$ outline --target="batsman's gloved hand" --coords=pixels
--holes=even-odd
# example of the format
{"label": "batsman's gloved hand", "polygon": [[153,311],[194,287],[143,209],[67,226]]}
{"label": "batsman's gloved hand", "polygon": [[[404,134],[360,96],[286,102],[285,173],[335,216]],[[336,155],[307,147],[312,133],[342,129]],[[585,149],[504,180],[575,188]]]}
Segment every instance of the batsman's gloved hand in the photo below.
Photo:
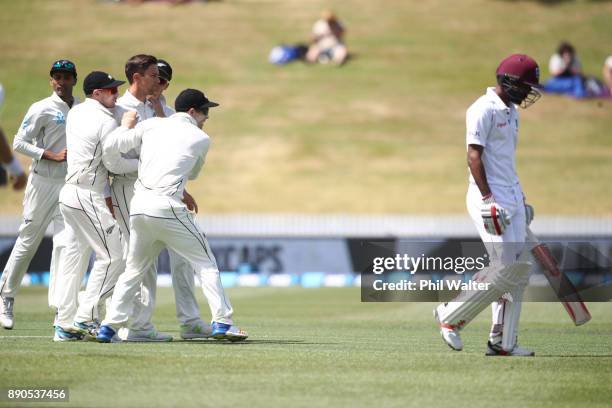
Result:
{"label": "batsman's gloved hand", "polygon": [[488,194],[482,198],[481,211],[481,216],[482,216],[485,229],[489,234],[496,235],[502,235],[505,230],[510,223],[510,219],[507,210],[495,202],[495,200],[492,194]]}
{"label": "batsman's gloved hand", "polygon": [[533,220],[534,218],[535,212],[533,206],[529,205],[530,204],[525,204],[525,208],[526,224],[529,226]]}

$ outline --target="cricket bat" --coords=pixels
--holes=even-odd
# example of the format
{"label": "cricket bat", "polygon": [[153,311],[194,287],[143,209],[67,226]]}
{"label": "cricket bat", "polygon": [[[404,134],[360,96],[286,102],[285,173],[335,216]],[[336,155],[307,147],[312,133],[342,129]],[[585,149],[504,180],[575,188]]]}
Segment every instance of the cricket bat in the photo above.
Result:
{"label": "cricket bat", "polygon": [[528,240],[534,244],[531,250],[534,257],[541,266],[548,281],[557,296],[576,326],[584,324],[591,320],[591,315],[575,287],[563,272],[559,268],[556,260],[547,246],[536,238],[529,228],[527,230],[528,236]]}

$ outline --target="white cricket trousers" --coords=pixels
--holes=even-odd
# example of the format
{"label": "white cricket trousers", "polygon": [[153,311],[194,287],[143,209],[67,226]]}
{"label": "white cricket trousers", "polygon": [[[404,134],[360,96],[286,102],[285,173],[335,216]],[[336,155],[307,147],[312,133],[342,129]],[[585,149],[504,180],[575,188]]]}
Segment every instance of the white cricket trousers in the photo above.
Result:
{"label": "white cricket trousers", "polygon": [[204,294],[209,304],[213,321],[231,324],[233,311],[229,300],[224,291],[214,256],[203,233],[198,228],[191,214],[185,209],[174,209],[176,215],[172,218],[159,218],[146,215],[133,215],[130,219],[130,239],[126,270],[119,278],[104,323],[117,329],[127,323],[135,296],[145,274],[152,266],[160,251],[165,247],[176,252],[193,266],[200,277]]}
{"label": "white cricket trousers", "polygon": [[[482,196],[476,184],[470,183],[466,199],[468,211],[475,224],[481,238],[488,252],[491,262],[499,263],[506,266],[515,263],[525,248],[527,229],[523,193],[520,184],[508,186],[489,185],[496,202],[509,212],[510,224],[501,236],[490,234],[485,230],[480,210],[482,202]],[[491,341],[501,335],[504,324],[504,314],[507,304],[505,299],[492,303],[492,325],[490,335]],[[528,280],[519,283],[518,287],[511,293],[514,300],[512,319],[517,321],[512,325],[517,327],[520,314],[522,296]]]}
{"label": "white cricket trousers", "polygon": [[[115,220],[107,207],[103,193],[68,184],[60,192],[60,209],[65,221],[67,231],[76,243],[65,253],[60,268],[60,281],[62,292],[56,320],[57,325],[64,327],[72,322],[88,322],[97,318],[97,305],[111,295],[118,277],[125,267],[120,230]],[[79,288],[92,250],[96,257],[84,293],[79,297]]]}
{"label": "white cricket trousers", "polygon": [[64,184],[64,179],[56,179],[43,177],[31,172],[23,200],[23,221],[19,228],[19,234],[0,279],[0,296],[15,298],[24,275],[27,271],[28,267],[40,244],[49,225],[53,220],[53,247],[50,266],[50,275],[48,301],[50,306],[55,306],[56,286],[56,279],[58,264],[62,256],[62,252],[66,245],[67,239],[64,233],[64,222],[58,206],[60,191]]}
{"label": "white cricket trousers", "polygon": [[466,202],[469,213],[489,254],[491,260],[506,266],[516,262],[522,251],[526,240],[526,220],[522,189],[519,184],[508,187],[504,186],[490,185],[490,188],[497,203],[509,212],[510,224],[506,229],[502,235],[493,235],[488,233],[485,229],[481,214],[482,196],[476,184],[470,183],[467,195]]}
{"label": "white cricket trousers", "polygon": [[[169,257],[171,270],[172,284],[175,296],[176,314],[180,324],[192,324],[200,319],[200,310],[194,293],[195,281],[194,270],[190,263],[169,249]],[[133,310],[129,320],[129,328],[135,330],[153,330],[152,318],[155,306],[157,282],[157,257],[152,268],[144,274],[140,290],[134,300]],[[126,246],[129,245],[130,229],[129,225],[131,200],[134,194],[134,186],[135,180],[124,177],[115,176],[111,188],[111,195],[115,212],[115,216],[120,227]],[[127,247],[125,253],[127,257]]]}

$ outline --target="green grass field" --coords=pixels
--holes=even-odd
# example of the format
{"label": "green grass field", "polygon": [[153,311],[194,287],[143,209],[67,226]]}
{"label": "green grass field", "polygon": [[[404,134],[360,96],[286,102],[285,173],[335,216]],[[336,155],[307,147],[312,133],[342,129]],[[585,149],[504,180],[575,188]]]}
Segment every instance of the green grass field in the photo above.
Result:
{"label": "green grass field", "polygon": [[[16,329],[0,331],[0,387],[49,386],[66,386],[70,388],[70,405],[75,406],[195,406],[306,407],[359,406],[398,407],[402,406],[531,407],[608,407],[612,398],[612,317],[609,304],[589,304],[594,318],[585,327],[574,328],[559,304],[529,303],[524,306],[520,343],[537,351],[536,358],[491,358],[483,355],[488,328],[489,313],[484,313],[462,334],[467,348],[462,352],[453,352],[441,341],[431,315],[432,303],[359,303],[359,289],[294,289],[242,288],[229,290],[236,312],[237,322],[250,332],[248,342],[234,344],[212,341],[179,341],[163,344],[139,344],[55,343],[51,341],[52,312],[46,307],[46,291],[41,288],[25,288],[16,300]],[[161,288],[154,320],[158,328],[178,336],[171,290]]]}
{"label": "green grass field", "polygon": [[[204,175],[190,187],[204,212],[365,213],[463,213],[466,184],[464,110],[492,84],[497,63],[510,52],[526,52],[536,57],[546,78],[548,59],[560,40],[567,39],[575,43],[586,73],[600,76],[604,58],[611,53],[608,40],[612,35],[612,3],[600,1],[545,1],[443,0],[259,1],[231,0],[174,7],[162,4],[120,5],[102,1],[0,0],[0,80],[8,92],[0,123],[11,138],[30,104],[50,94],[47,77],[50,63],[61,56],[75,60],[82,79],[92,69],[104,69],[121,78],[125,61],[135,53],[148,52],[171,61],[176,76],[168,92],[170,101],[186,86],[202,88],[223,106],[213,112],[206,129],[214,139]],[[612,137],[612,102],[584,101],[548,96],[523,113],[518,160],[519,172],[528,198],[540,214],[612,215]],[[335,9],[348,28],[347,42],[355,58],[343,68],[297,64],[278,68],[267,63],[267,54],[274,45],[307,41],[312,24],[326,6]],[[22,194],[1,191],[0,212],[20,213]]]}

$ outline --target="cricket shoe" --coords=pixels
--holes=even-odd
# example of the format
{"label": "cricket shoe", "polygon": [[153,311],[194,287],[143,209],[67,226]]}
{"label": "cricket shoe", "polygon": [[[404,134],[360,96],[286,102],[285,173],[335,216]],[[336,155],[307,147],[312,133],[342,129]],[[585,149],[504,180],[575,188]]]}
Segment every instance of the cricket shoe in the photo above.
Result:
{"label": "cricket shoe", "polygon": [[485,355],[488,356],[514,356],[531,357],[535,356],[535,352],[530,350],[525,349],[517,345],[510,351],[506,351],[501,347],[501,343],[496,343],[494,344],[489,341],[487,343],[487,349]]}
{"label": "cricket shoe", "polygon": [[227,324],[218,322],[212,322],[212,337],[217,340],[221,340],[225,339],[233,342],[246,340],[248,338],[248,334],[237,326]]}
{"label": "cricket shoe", "polygon": [[121,339],[117,335],[114,329],[107,325],[101,325],[97,333],[96,340],[97,342],[106,343],[112,343],[121,342]]}
{"label": "cricket shoe", "polygon": [[172,336],[170,334],[159,332],[155,329],[147,330],[139,330],[127,329],[127,334],[125,331],[121,331],[119,335],[122,341],[129,342],[169,342],[173,340]]}
{"label": "cricket shoe", "polygon": [[181,330],[180,335],[181,338],[186,340],[193,339],[203,338],[205,339],[213,337],[213,329],[211,325],[206,323],[201,320],[199,320],[192,324],[184,324],[180,326]]}
{"label": "cricket shoe", "polygon": [[4,297],[0,297],[0,325],[4,328],[9,330],[13,328],[14,324],[13,309],[14,302],[14,298]]}
{"label": "cricket shoe", "polygon": [[100,323],[98,321],[82,322],[78,322],[74,321],[73,324],[74,328],[83,335],[86,340],[96,340],[97,333],[100,327]]}
{"label": "cricket shoe", "polygon": [[73,331],[71,327],[68,331],[59,326],[55,326],[55,331],[53,341],[57,342],[74,341],[78,341],[83,339],[84,335],[79,332],[75,330]]}
{"label": "cricket shoe", "polygon": [[458,329],[457,329],[450,325],[445,324],[440,322],[438,308],[445,306],[441,304],[435,308],[433,312],[436,320],[440,329],[440,333],[445,343],[452,349],[456,351],[460,351],[463,349],[463,345]]}

